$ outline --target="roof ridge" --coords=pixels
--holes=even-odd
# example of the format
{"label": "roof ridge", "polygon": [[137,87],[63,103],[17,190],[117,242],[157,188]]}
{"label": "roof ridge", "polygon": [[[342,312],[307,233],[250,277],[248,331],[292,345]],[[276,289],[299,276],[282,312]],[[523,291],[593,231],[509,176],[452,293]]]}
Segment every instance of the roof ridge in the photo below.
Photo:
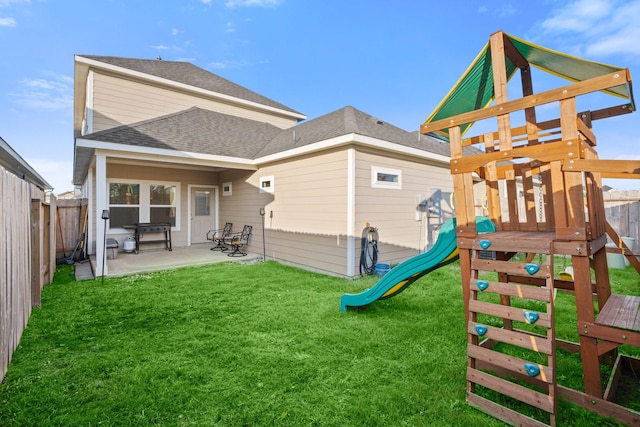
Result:
{"label": "roof ridge", "polygon": [[348,105],[348,106],[343,107],[344,119],[345,133],[359,133],[359,127],[357,122],[356,113],[357,110],[352,106]]}
{"label": "roof ridge", "polygon": [[297,121],[307,118],[301,113],[279,102],[190,62],[184,61],[173,61],[157,60],[112,56],[86,55],[75,55],[78,57],[99,62],[108,66],[117,67],[132,72],[140,73],[150,77],[163,79],[175,83],[185,85],[219,94],[247,102],[261,105],[272,109],[276,109],[293,115]]}

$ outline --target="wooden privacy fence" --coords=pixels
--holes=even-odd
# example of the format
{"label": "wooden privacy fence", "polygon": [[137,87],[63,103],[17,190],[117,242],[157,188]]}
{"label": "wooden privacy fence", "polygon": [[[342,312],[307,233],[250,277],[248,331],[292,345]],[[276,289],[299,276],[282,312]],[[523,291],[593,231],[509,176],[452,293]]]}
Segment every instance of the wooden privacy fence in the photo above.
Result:
{"label": "wooden privacy fence", "polygon": [[44,191],[0,167],[0,255],[2,259],[0,263],[0,380],[4,377],[13,352],[17,346],[31,314],[33,306],[40,306],[42,289],[47,284],[51,283],[55,269],[55,237],[54,233],[55,219],[55,197],[46,195]]}
{"label": "wooden privacy fence", "polygon": [[621,198],[614,198],[607,200],[605,195],[605,211],[606,217],[610,225],[617,231],[620,236],[627,236],[635,239],[635,245],[631,249],[637,255],[640,251],[640,202],[637,198],[635,201]]}
{"label": "wooden privacy fence", "polygon": [[84,248],[87,219],[87,198],[81,198],[79,199],[72,199],[58,200],[56,209],[57,223],[55,234],[56,236],[56,259],[72,259],[77,260],[81,259]]}

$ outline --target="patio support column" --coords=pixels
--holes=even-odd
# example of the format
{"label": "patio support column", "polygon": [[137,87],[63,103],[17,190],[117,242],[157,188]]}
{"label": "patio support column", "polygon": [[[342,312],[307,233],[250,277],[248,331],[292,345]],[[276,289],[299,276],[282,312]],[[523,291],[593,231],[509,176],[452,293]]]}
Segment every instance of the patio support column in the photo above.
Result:
{"label": "patio support column", "polygon": [[355,149],[351,148],[347,152],[347,225],[347,276],[351,277],[355,275],[355,193]]}
{"label": "patio support column", "polygon": [[105,261],[103,270],[103,259],[105,250],[105,227],[100,218],[103,210],[108,208],[107,199],[108,201],[106,174],[106,155],[96,153],[96,168],[95,166],[96,177],[95,181],[96,189],[95,211],[93,217],[95,218],[96,230],[96,277],[107,275],[108,269]]}

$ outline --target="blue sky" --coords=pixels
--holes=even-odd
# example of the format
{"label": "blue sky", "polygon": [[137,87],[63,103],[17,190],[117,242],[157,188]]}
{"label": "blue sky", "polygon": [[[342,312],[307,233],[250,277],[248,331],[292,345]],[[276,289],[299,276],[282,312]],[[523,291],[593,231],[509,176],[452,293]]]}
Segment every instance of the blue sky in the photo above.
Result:
{"label": "blue sky", "polygon": [[[420,1],[398,0],[185,0],[177,1],[115,0],[0,0],[0,135],[55,188],[55,194],[72,189],[73,138],[72,123],[74,54],[108,55],[139,58],[189,61],[314,118],[349,105],[407,130],[417,130],[474,59],[494,31],[500,30],[546,47],[588,59],[631,69],[632,78],[640,76],[640,0],[479,0]],[[639,113],[594,123],[601,159],[640,159]],[[609,185],[623,189],[640,189],[640,181],[607,181]],[[623,103],[611,97],[607,105]],[[470,135],[481,133],[472,127]]]}

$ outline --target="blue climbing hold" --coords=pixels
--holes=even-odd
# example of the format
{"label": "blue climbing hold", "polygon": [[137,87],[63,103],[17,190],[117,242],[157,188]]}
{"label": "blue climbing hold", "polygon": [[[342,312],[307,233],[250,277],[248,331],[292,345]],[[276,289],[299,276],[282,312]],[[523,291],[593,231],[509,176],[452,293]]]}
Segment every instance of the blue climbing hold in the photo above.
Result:
{"label": "blue climbing hold", "polygon": [[486,281],[482,280],[478,280],[476,283],[477,286],[480,291],[484,291],[489,285],[490,284]]}
{"label": "blue climbing hold", "polygon": [[541,267],[537,264],[528,263],[530,264],[526,264],[525,267],[526,271],[531,275],[532,275],[538,272],[540,268]]}
{"label": "blue climbing hold", "polygon": [[478,335],[483,336],[485,335],[487,331],[487,327],[483,325],[475,325],[475,330],[477,331]]}
{"label": "blue climbing hold", "polygon": [[540,374],[540,369],[538,365],[533,364],[529,363],[525,363],[525,368],[530,377],[534,377]]}
{"label": "blue climbing hold", "polygon": [[524,317],[529,324],[533,324],[539,319],[539,315],[537,312],[525,311],[524,311],[523,316],[524,314]]}
{"label": "blue climbing hold", "polygon": [[491,241],[489,240],[483,239],[482,241],[481,239],[479,243],[481,248],[486,250],[491,244]]}

